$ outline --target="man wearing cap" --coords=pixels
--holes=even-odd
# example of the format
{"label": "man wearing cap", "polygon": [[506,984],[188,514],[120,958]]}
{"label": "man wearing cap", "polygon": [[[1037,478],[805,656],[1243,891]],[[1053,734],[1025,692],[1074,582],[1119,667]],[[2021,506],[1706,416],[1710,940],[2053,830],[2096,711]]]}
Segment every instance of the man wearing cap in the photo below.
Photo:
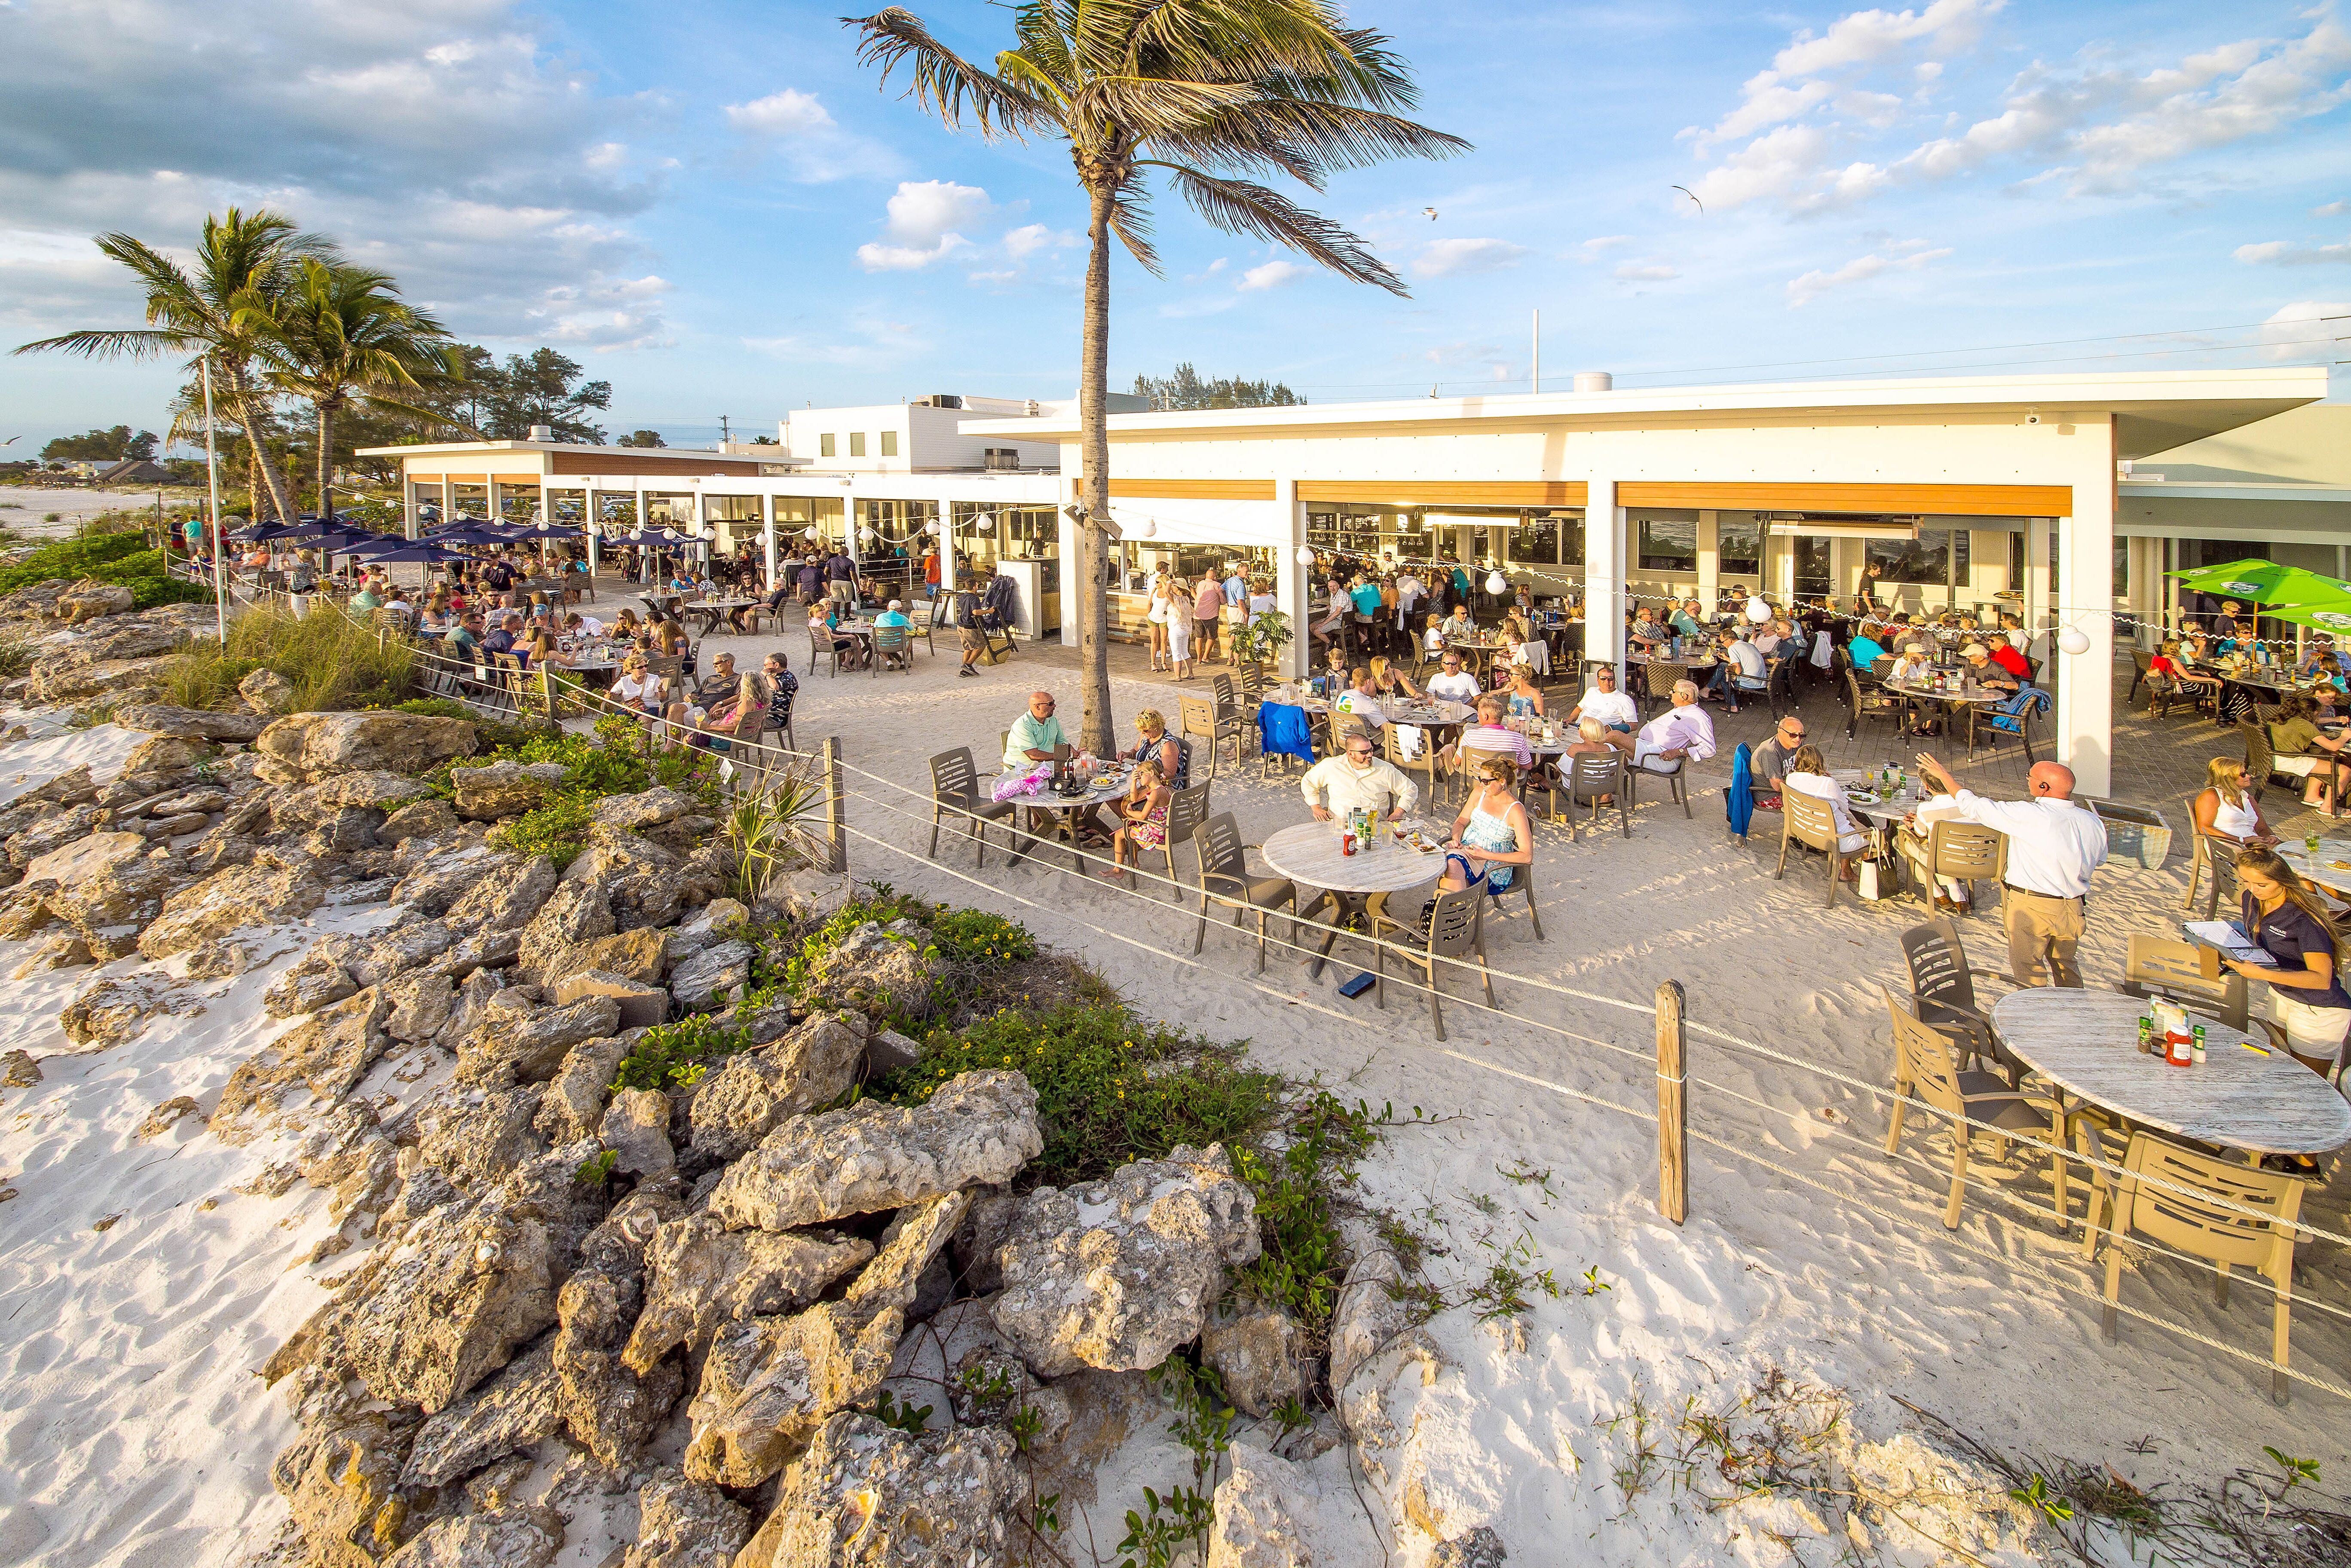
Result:
{"label": "man wearing cap", "polygon": [[1990,650],[1982,643],[1970,642],[1961,648],[1960,656],[1968,667],[1970,677],[1985,689],[2013,695],[2020,689],[2017,679],[2004,669],[1991,662]]}
{"label": "man wearing cap", "polygon": [[[902,600],[892,599],[887,601],[885,610],[873,619],[876,629],[888,628],[907,629],[911,623],[903,612]],[[895,657],[911,665],[911,645],[902,643]]]}

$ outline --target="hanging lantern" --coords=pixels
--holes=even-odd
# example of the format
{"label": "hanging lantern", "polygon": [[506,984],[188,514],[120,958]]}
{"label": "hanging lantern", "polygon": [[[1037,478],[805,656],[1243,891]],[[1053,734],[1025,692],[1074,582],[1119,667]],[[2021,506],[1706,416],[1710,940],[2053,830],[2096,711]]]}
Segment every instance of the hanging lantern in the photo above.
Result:
{"label": "hanging lantern", "polygon": [[1124,527],[1123,531],[1128,537],[1142,539],[1147,539],[1155,536],[1156,523],[1147,517]]}
{"label": "hanging lantern", "polygon": [[973,526],[977,532],[984,535],[993,533],[995,526],[995,519],[991,514],[983,512],[977,515],[973,520]]}
{"label": "hanging lantern", "polygon": [[1296,552],[1296,560],[1301,566],[1311,567],[1315,563],[1316,554],[1311,546],[1301,545]]}
{"label": "hanging lantern", "polygon": [[942,531],[940,522],[935,517],[925,523],[924,532],[928,536],[935,538],[940,535]]}
{"label": "hanging lantern", "polygon": [[1771,621],[1774,615],[1771,607],[1761,596],[1748,599],[1744,612],[1748,621],[1759,624]]}
{"label": "hanging lantern", "polygon": [[802,536],[805,540],[812,543],[817,541],[820,537],[819,531],[815,527],[811,526],[805,529]]}
{"label": "hanging lantern", "polygon": [[1489,595],[1499,596],[1506,592],[1509,588],[1508,580],[1498,569],[1489,572],[1485,582],[1486,591]]}
{"label": "hanging lantern", "polygon": [[2075,627],[2068,627],[2060,633],[2057,639],[2060,649],[2069,655],[2078,655],[2089,652],[2091,641],[2087,633]]}
{"label": "hanging lantern", "polygon": [[859,536],[861,542],[869,549],[879,542],[879,536],[877,531],[870,526],[861,529]]}

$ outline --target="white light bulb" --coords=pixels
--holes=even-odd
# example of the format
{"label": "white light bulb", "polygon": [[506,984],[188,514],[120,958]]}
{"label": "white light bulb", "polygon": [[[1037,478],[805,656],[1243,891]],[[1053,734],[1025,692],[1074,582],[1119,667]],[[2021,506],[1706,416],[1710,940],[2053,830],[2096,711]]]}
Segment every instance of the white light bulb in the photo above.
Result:
{"label": "white light bulb", "polygon": [[937,537],[941,532],[941,524],[935,518],[926,523],[925,527],[925,534],[932,537]]}
{"label": "white light bulb", "polygon": [[1124,529],[1125,534],[1130,537],[1146,539],[1155,537],[1156,529],[1155,521],[1146,518],[1127,526]]}
{"label": "white light bulb", "polygon": [[804,530],[802,538],[808,542],[816,542],[819,538],[819,530],[811,525]]}
{"label": "white light bulb", "polygon": [[976,516],[972,522],[974,527],[980,534],[989,534],[993,532],[995,521],[991,514],[983,512]]}
{"label": "white light bulb", "polygon": [[1302,545],[1297,549],[1295,559],[1300,565],[1311,567],[1315,563],[1316,558],[1315,552],[1311,546]]}
{"label": "white light bulb", "polygon": [[2077,655],[2087,652],[2092,644],[2088,634],[2077,628],[2069,627],[2060,633],[2057,640],[2060,648],[2067,654]]}
{"label": "white light bulb", "polygon": [[1750,597],[1745,606],[1745,616],[1750,622],[1761,623],[1773,619],[1771,606],[1761,597]]}
{"label": "white light bulb", "polygon": [[1490,595],[1499,595],[1507,591],[1509,587],[1507,580],[1499,570],[1496,570],[1489,573],[1486,580],[1486,591]]}

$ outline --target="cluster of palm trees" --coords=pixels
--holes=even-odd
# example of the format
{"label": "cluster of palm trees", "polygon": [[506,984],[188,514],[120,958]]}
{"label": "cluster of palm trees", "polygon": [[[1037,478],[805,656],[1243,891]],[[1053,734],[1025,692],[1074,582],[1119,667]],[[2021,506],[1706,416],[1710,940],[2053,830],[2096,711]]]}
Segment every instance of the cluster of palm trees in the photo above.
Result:
{"label": "cluster of palm trees", "polygon": [[249,446],[252,465],[278,517],[290,520],[298,515],[291,480],[266,450],[269,404],[281,395],[305,402],[315,414],[319,512],[332,517],[335,422],[356,405],[437,423],[445,416],[403,400],[403,393],[457,369],[456,346],[434,317],[404,302],[392,277],[346,261],[330,239],[305,232],[282,214],[235,209],[206,219],[192,264],[184,266],[136,237],[118,231],[97,236],[98,248],[134,274],[145,297],[145,328],[84,330],[23,345],[16,353],[58,351],[94,359],[186,357],[186,370],[210,380]]}

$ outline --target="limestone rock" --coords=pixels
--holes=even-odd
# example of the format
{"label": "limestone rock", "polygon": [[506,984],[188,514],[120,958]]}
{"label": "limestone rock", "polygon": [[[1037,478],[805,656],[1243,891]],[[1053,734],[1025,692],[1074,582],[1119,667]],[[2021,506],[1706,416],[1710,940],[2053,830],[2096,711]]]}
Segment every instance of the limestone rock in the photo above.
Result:
{"label": "limestone rock", "polygon": [[280,1455],[272,1468],[273,1485],[288,1500],[289,1511],[313,1561],[326,1568],[371,1568],[392,1554],[407,1532],[408,1504],[398,1493],[402,1448],[381,1415],[370,1413],[344,1416],[321,1433],[308,1434]]}
{"label": "limestone rock", "polygon": [[227,868],[172,894],[163,902],[160,915],[138,937],[138,950],[149,959],[159,959],[251,926],[291,923],[318,907],[326,891],[308,858],[270,850],[246,865]]}
{"label": "limestone rock", "polygon": [[676,967],[669,977],[669,988],[682,1009],[690,1012],[713,1010],[732,988],[747,984],[754,950],[748,942],[730,939],[697,953]]}
{"label": "limestone rock", "polygon": [[112,721],[121,727],[154,734],[230,742],[253,742],[270,723],[264,716],[194,709],[149,703],[117,708]]}
{"label": "limestone rock", "polygon": [[601,884],[594,881],[561,880],[520,935],[517,967],[523,981],[547,986],[574,971],[574,949],[583,943],[613,934],[613,918]]}
{"label": "limestone rock", "polygon": [[277,783],[308,783],[337,773],[378,769],[403,775],[420,774],[441,762],[472,755],[477,745],[477,727],[469,721],[384,710],[295,714],[270,723],[254,740],[256,750],[264,758],[264,776]]}
{"label": "limestone rock", "polygon": [[779,1492],[775,1510],[737,1558],[734,1568],[791,1568],[819,1563],[848,1568],[1000,1568],[1007,1563],[1008,1522],[1021,1490],[1014,1441],[1008,1434],[988,1427],[913,1436],[884,1426],[871,1416],[848,1412],[827,1420]]}
{"label": "limestone rock", "polygon": [[1256,1259],[1261,1248],[1252,1192],[1235,1177],[1222,1147],[1201,1151],[1179,1145],[1165,1160],[1136,1162],[1119,1167],[1109,1178],[1065,1189],[1040,1188],[1029,1195],[999,1251],[1005,1288],[994,1308],[997,1324],[1040,1375],[1053,1377],[1091,1366],[1114,1370],[1155,1368],[1174,1348],[1199,1335],[1209,1306],[1223,1291],[1225,1270]]}
{"label": "limestone rock", "polygon": [[[271,820],[280,831],[334,822],[349,810],[388,812],[425,798],[429,789],[422,781],[383,769],[360,769],[334,774],[309,784],[282,789],[270,798]],[[369,837],[382,818],[367,819]]]}
{"label": "limestone rock", "polygon": [[694,1431],[684,1462],[688,1477],[708,1483],[738,1487],[755,1486],[781,1469],[831,1416],[870,1396],[885,1375],[904,1320],[894,1308],[872,1312],[828,1301],[789,1318],[759,1317],[723,1327],[715,1337],[704,1364],[701,1385],[688,1410]]}
{"label": "limestone rock", "polygon": [[521,1166],[542,1155],[549,1146],[537,1131],[540,1091],[531,1086],[481,1089],[451,1082],[417,1108],[413,1120],[419,1157],[468,1191],[478,1191],[498,1181]]}
{"label": "limestone rock", "polygon": [[455,768],[450,774],[457,815],[470,820],[491,821],[520,815],[541,804],[551,784],[560,783],[566,771],[560,764],[524,764],[503,759],[484,764]]}
{"label": "limestone rock", "polygon": [[814,1301],[833,1281],[875,1255],[870,1241],[821,1235],[729,1231],[714,1216],[704,1214],[671,1220],[656,1228],[645,1254],[646,1300],[622,1357],[627,1366],[642,1375],[681,1344],[696,1362],[705,1354],[714,1336],[725,1324],[798,1309]]}
{"label": "limestone rock", "polygon": [[833,1016],[816,1014],[772,1045],[735,1055],[700,1084],[691,1110],[692,1146],[697,1158],[731,1162],[754,1147],[782,1122],[839,1098],[853,1085],[863,1047],[861,1035]]}
{"label": "limestone rock", "polygon": [[307,1014],[354,994],[360,988],[358,982],[322,944],[317,946],[277,977],[264,994],[264,1008],[274,1017],[287,1017]]}
{"label": "limestone rock", "polygon": [[653,1027],[666,1020],[670,1004],[669,993],[660,986],[641,983],[611,971],[593,968],[567,975],[553,986],[552,998],[559,1007],[597,996],[611,998],[618,1009],[618,1027],[624,1030]]}
{"label": "limestone rock", "polygon": [[1005,1182],[1042,1149],[1033,1088],[1014,1071],[965,1072],[943,1086],[924,1105],[900,1107],[869,1100],[835,1113],[794,1118],[775,1128],[755,1151],[730,1166],[711,1196],[711,1209],[733,1225],[782,1230],[858,1214],[898,1207],[965,1186]]}
{"label": "limestone rock", "polygon": [[1402,1280],[1396,1256],[1387,1248],[1369,1243],[1362,1248],[1344,1276],[1330,1327],[1327,1360],[1330,1386],[1334,1393],[1345,1389],[1356,1369],[1409,1325],[1406,1307],[1389,1290]]}
{"label": "limestone rock", "polygon": [[1228,1396],[1242,1413],[1261,1418],[1290,1398],[1303,1393],[1306,1385],[1301,1334],[1297,1323],[1277,1304],[1246,1301],[1213,1313],[1201,1334],[1202,1361],[1216,1371]]}
{"label": "limestone rock", "polygon": [[688,900],[690,878],[684,858],[643,836],[603,823],[590,827],[585,849],[565,870],[566,880],[595,883],[605,887],[617,928],[623,931],[668,924]]}
{"label": "limestone rock", "polygon": [[[465,931],[518,931],[527,926],[553,892],[558,878],[552,860],[543,855],[523,861],[518,857],[506,857],[516,863],[511,870],[502,866],[481,866],[466,877],[470,889],[446,905],[449,925]],[[399,900],[399,888],[394,888],[394,899]]]}
{"label": "limestone rock", "polygon": [[[428,915],[444,915],[460,900],[487,883],[510,880],[529,862],[523,856],[498,852],[477,841],[461,841],[434,845],[438,852],[401,866],[402,879],[388,896],[389,903],[409,905]],[[471,922],[465,927],[469,931],[486,928]],[[515,923],[517,928],[528,922],[528,915]],[[411,845],[402,844],[402,860]]]}
{"label": "limestone rock", "polygon": [[86,1049],[104,1050],[137,1039],[151,1020],[160,1016],[201,1014],[205,1009],[167,977],[151,973],[99,979],[70,1002],[60,1014],[60,1025],[70,1041]]}
{"label": "limestone rock", "polygon": [[690,798],[666,787],[658,787],[642,793],[605,797],[597,802],[590,814],[595,824],[632,831],[670,822],[696,810],[696,803]]}
{"label": "limestone rock", "polygon": [[376,832],[377,839],[383,843],[397,843],[411,838],[433,839],[448,832],[455,827],[458,820],[447,803],[436,799],[413,800],[391,811]]}
{"label": "limestone rock", "polygon": [[[25,870],[56,849],[79,844],[85,839],[102,831],[99,808],[81,803],[42,813],[32,824],[6,840],[10,865]],[[143,836],[140,836],[140,853],[146,852]],[[45,877],[35,880],[55,882],[56,877]]]}
{"label": "limestone rock", "polygon": [[642,1304],[645,1248],[660,1224],[679,1210],[674,1183],[653,1181],[639,1185],[582,1242],[580,1267],[565,1281],[558,1301],[559,1326],[554,1339],[556,1368],[561,1380],[560,1403],[567,1427],[607,1466],[629,1464],[674,1404],[683,1389],[684,1373],[674,1362],[664,1361],[641,1375],[622,1364],[620,1353]]}
{"label": "limestone rock", "polygon": [[289,712],[296,693],[292,683],[281,674],[266,667],[250,672],[237,685],[237,695],[253,714],[274,716]]}
{"label": "limestone rock", "polygon": [[974,1294],[991,1295],[1001,1290],[1002,1281],[998,1253],[1025,1200],[1012,1193],[1008,1183],[975,1190],[972,1202],[953,1240],[953,1258],[957,1276]]}
{"label": "limestone rock", "polygon": [[926,954],[927,936],[921,925],[910,921],[898,921],[887,926],[871,923],[859,927],[814,966],[810,979],[815,993],[853,1007],[877,1021],[900,1015],[920,1018],[930,1011],[939,960]]}
{"label": "limestone rock", "polygon": [[19,804],[42,804],[62,806],[78,805],[91,800],[99,791],[87,763],[68,769],[19,797]]}
{"label": "limestone rock", "polygon": [[146,659],[105,659],[94,657],[86,648],[68,647],[37,656],[31,665],[28,690],[35,702],[57,707],[99,697],[149,701],[158,695],[163,680],[161,662]]}
{"label": "limestone rock", "polygon": [[553,1143],[563,1144],[595,1135],[601,1125],[611,1082],[630,1046],[622,1037],[588,1040],[573,1047],[542,1092],[536,1124]]}
{"label": "limestone rock", "polygon": [[426,1526],[386,1563],[385,1568],[548,1568],[563,1542],[561,1516],[543,1506],[524,1505],[492,1511],[442,1518]]}
{"label": "limestone rock", "polygon": [[467,1082],[490,1082],[503,1078],[520,1082],[538,1082],[552,1077],[562,1066],[571,1049],[586,1040],[609,1037],[618,1032],[619,1006],[611,997],[592,996],[569,1005],[541,1012],[519,1023],[486,1022],[458,1048],[458,1075]]}
{"label": "limestone rock", "polygon": [[381,988],[371,986],[317,1012],[276,1042],[275,1048],[284,1060],[293,1064],[316,1095],[332,1102],[350,1092],[388,1047],[389,1040],[381,1027],[391,1009],[391,998]]}
{"label": "limestone rock", "polygon": [[76,836],[71,841],[37,855],[23,863],[26,882],[47,880],[67,887],[122,863],[144,858],[150,848],[143,835],[131,831],[100,831]]}
{"label": "limestone rock", "polygon": [[87,943],[78,936],[60,934],[49,936],[40,942],[10,974],[12,978],[24,979],[62,968],[88,966],[94,961]]}
{"label": "limestone rock", "polygon": [[57,612],[75,624],[112,614],[128,614],[134,607],[134,594],[129,586],[85,579],[71,585],[57,601]]}
{"label": "limestone rock", "polygon": [[172,736],[156,736],[138,745],[121,765],[119,777],[131,779],[151,776],[180,776],[212,758],[212,747],[197,739]]}
{"label": "limestone rock", "polygon": [[677,1158],[668,1133],[673,1109],[668,1096],[658,1090],[622,1090],[614,1094],[601,1123],[601,1142],[615,1154],[614,1170],[636,1176],[659,1176],[674,1170]]}
{"label": "limestone rock", "polygon": [[968,1192],[955,1192],[926,1199],[898,1211],[882,1235],[880,1247],[872,1260],[845,1292],[843,1300],[852,1305],[884,1303],[904,1312],[914,1308],[925,1270],[951,1237],[971,1202]]}
{"label": "limestone rock", "polygon": [[[5,1063],[5,1071],[0,1071],[0,1088],[20,1088],[30,1087],[43,1081],[43,1076],[35,1059],[27,1052],[20,1049],[12,1049],[0,1057],[0,1063]],[[141,1136],[146,1135],[143,1127]]]}
{"label": "limestone rock", "polygon": [[1313,1500],[1301,1496],[1291,1466],[1246,1442],[1237,1440],[1229,1446],[1230,1475],[1214,1490],[1215,1521],[1208,1542],[1207,1568],[1313,1568],[1320,1562],[1308,1543],[1306,1517],[1313,1512]]}
{"label": "limestone rock", "polygon": [[76,929],[100,960],[111,960],[136,953],[138,934],[162,914],[165,899],[181,885],[183,878],[177,863],[157,854],[119,862],[90,876],[59,887],[46,899],[51,912]]}
{"label": "limestone rock", "polygon": [[401,1479],[404,1488],[436,1487],[458,1480],[493,1461],[530,1447],[562,1425],[558,1405],[559,1380],[554,1367],[552,1335],[545,1337],[465,1396],[428,1416],[417,1432]]}
{"label": "limestone rock", "polygon": [[183,1117],[199,1113],[200,1107],[193,1097],[183,1095],[173,1097],[160,1103],[143,1119],[135,1134],[140,1141],[146,1141],[159,1137],[174,1128]]}
{"label": "limestone rock", "polygon": [[751,1515],[716,1489],[692,1481],[677,1471],[663,1469],[639,1490],[640,1526],[637,1541],[622,1562],[622,1568],[728,1568],[752,1532]]}
{"label": "limestone rock", "polygon": [[447,974],[438,969],[428,969],[393,979],[385,988],[392,1004],[384,1023],[385,1031],[394,1040],[417,1044],[433,1042],[447,1026],[454,1011],[455,996]]}
{"label": "limestone rock", "polygon": [[640,928],[589,940],[569,952],[555,972],[582,973],[599,971],[616,975],[643,985],[657,985],[662,981],[665,966],[665,931]]}
{"label": "limestone rock", "polygon": [[1459,1537],[1441,1542],[1433,1549],[1427,1560],[1429,1568],[1500,1568],[1508,1555],[1500,1537],[1489,1526],[1479,1525]]}

